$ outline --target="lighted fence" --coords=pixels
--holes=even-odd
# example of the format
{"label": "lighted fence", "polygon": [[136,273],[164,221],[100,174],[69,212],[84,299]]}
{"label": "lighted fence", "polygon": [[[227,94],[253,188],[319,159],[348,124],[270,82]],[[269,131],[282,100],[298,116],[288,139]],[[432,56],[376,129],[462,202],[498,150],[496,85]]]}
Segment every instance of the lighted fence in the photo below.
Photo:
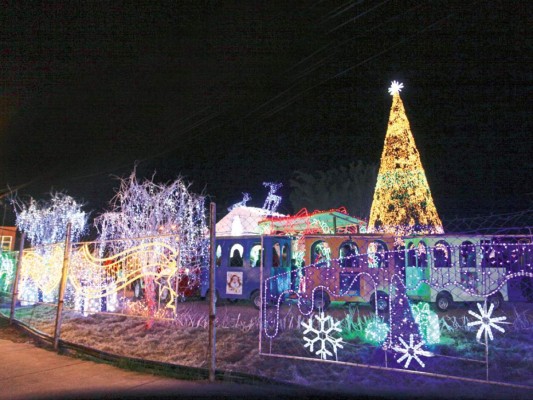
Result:
{"label": "lighted fence", "polygon": [[64,243],[50,245],[46,245],[24,250],[21,257],[17,294],[14,306],[12,308],[16,273],[16,262],[14,252],[10,257],[11,273],[5,274],[3,283],[5,288],[1,311],[4,316],[10,317],[13,310],[14,318],[25,324],[29,325],[46,334],[53,335],[57,309],[59,283],[61,279],[61,268],[64,256]]}
{"label": "lighted fence", "polygon": [[[138,238],[118,241],[74,243],[70,249],[67,270],[67,283],[65,297],[65,304],[69,310],[78,312],[84,315],[103,311],[135,313],[134,308],[141,314],[152,312],[153,316],[173,316],[176,303],[199,288],[200,259],[184,259],[180,257],[179,240],[176,236],[161,236],[146,238]],[[22,258],[18,298],[21,306],[29,306],[41,303],[55,303],[58,299],[58,293],[65,256],[64,243],[25,250]],[[14,276],[13,263],[7,263],[4,284],[8,287]],[[145,299],[145,307],[132,307],[130,302]]]}
{"label": "lighted fence", "polygon": [[181,264],[178,238],[174,236],[151,237],[108,242],[104,245],[98,242],[74,244],[70,260],[69,282],[73,289],[76,299],[73,310],[86,314],[104,311],[117,312],[132,309],[131,302],[145,298],[148,308],[138,312],[150,312],[154,317],[157,313],[164,314],[165,310],[175,311],[175,303],[184,288],[175,284],[179,280],[185,280],[191,266]]}
{"label": "lighted fence", "polygon": [[[201,257],[182,256],[181,243],[177,235],[160,236],[108,241],[75,243],[69,246],[66,253],[64,243],[27,249],[23,252],[19,274],[17,295],[13,297],[13,281],[16,269],[13,256],[2,281],[7,287],[0,309],[4,316],[10,317],[11,300],[15,297],[14,318],[25,325],[50,337],[60,334],[62,340],[115,354],[197,367],[205,366],[208,337],[208,312],[206,302],[199,297],[201,263],[207,268],[206,260]],[[173,339],[178,336],[181,342],[189,342],[188,351],[177,351]],[[66,280],[64,296],[60,297],[60,284],[64,272]],[[232,319],[222,319],[223,326],[233,325]],[[196,305],[190,306],[184,299],[196,300]],[[62,311],[58,315],[58,304],[62,305]]]}
{"label": "lighted fence", "polygon": [[[10,303],[12,298],[13,284],[16,272],[16,265],[18,253],[14,252],[0,252],[0,304],[5,305]],[[0,313],[2,309],[4,309],[0,308]]]}
{"label": "lighted fence", "polygon": [[[450,377],[462,380],[489,381],[507,384],[533,386],[530,370],[533,345],[530,340],[533,324],[530,313],[533,287],[533,245],[528,238],[513,239],[511,244],[495,237],[490,243],[469,238],[439,236],[431,247],[432,238],[412,238],[396,244],[399,250],[346,255],[336,258],[325,257],[319,262],[290,273],[265,278],[263,286],[262,328],[260,336],[260,351],[262,355],[286,359],[312,360],[343,365],[363,366],[375,370],[398,370],[423,375]],[[287,280],[298,281],[289,288],[278,283]],[[300,340],[301,346],[294,346],[295,338]],[[518,348],[523,357],[515,357]]]}

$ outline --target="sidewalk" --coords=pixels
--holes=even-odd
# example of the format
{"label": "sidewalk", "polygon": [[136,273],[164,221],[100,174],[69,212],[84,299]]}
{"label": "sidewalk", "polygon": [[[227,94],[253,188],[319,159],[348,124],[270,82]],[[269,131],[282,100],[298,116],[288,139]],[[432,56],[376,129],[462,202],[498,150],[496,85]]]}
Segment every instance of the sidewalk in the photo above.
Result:
{"label": "sidewalk", "polygon": [[0,339],[0,399],[44,399],[145,398],[206,398],[229,399],[243,398],[250,399],[302,399],[321,398],[316,393],[306,389],[296,389],[282,386],[261,384],[255,385],[222,382],[210,383],[206,381],[186,381],[124,370],[110,365],[68,357],[38,347],[31,343],[15,343],[9,340]]}

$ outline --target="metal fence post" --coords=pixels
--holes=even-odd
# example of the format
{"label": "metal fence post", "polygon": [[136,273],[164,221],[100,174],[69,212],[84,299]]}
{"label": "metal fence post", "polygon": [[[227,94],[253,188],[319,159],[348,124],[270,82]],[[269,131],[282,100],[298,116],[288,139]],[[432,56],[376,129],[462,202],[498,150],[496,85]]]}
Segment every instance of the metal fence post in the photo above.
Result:
{"label": "metal fence post", "polygon": [[216,250],[215,247],[216,225],[216,204],[212,202],[210,204],[210,254],[209,277],[209,305],[210,303],[209,312],[209,353],[210,357],[209,368],[209,382],[215,382],[216,360],[216,328],[215,324],[216,312],[216,289],[215,268],[216,264],[215,255]]}
{"label": "metal fence post", "polygon": [[25,236],[25,232],[22,232],[19,248],[19,252],[18,256],[16,270],[13,285],[13,289],[11,306],[10,317],[10,324],[13,324],[14,319],[15,315],[16,302],[18,301],[18,282],[20,278],[20,274],[22,263],[23,252],[24,248]]}
{"label": "metal fence post", "polygon": [[70,239],[71,227],[71,223],[69,222],[66,229],[66,234],[63,265],[62,272],[62,277],[60,283],[58,301],[56,319],[55,329],[54,336],[54,349],[58,351],[58,346],[59,342],[62,319],[62,312],[64,300],[64,294],[66,286],[70,254],[70,248],[71,244]]}

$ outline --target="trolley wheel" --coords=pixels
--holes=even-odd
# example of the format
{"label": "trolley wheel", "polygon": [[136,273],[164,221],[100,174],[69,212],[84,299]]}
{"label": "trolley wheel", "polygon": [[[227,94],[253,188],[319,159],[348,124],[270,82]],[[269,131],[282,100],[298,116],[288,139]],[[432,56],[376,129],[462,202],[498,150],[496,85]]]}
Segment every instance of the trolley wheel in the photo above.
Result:
{"label": "trolley wheel", "polygon": [[377,301],[376,298],[376,293],[373,294],[371,298],[370,303],[373,309],[375,309],[376,308],[376,304],[377,302],[377,310],[382,312],[386,312],[388,310],[389,306],[389,298],[387,294],[381,291],[377,291]]}
{"label": "trolley wheel", "polygon": [[489,296],[489,298],[487,300],[488,303],[494,305],[494,310],[498,310],[503,304],[504,300],[503,301],[503,296],[499,292]]}
{"label": "trolley wheel", "polygon": [[437,295],[436,302],[436,306],[438,310],[443,311],[447,311],[453,304],[453,299],[451,295],[447,292],[442,292]]}
{"label": "trolley wheel", "polygon": [[314,297],[314,308],[315,310],[319,310],[326,311],[329,306],[331,302],[329,294],[325,290],[321,289],[320,289],[315,292]]}
{"label": "trolley wheel", "polygon": [[260,295],[259,290],[256,290],[251,293],[250,299],[252,303],[256,309],[260,309],[261,307],[261,299]]}

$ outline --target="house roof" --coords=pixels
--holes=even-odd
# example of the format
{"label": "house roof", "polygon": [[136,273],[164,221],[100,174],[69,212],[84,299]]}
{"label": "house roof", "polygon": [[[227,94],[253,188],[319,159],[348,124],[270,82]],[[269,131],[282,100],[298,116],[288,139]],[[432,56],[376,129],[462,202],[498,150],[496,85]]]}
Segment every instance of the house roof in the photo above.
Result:
{"label": "house roof", "polygon": [[277,217],[284,217],[284,215],[266,210],[262,208],[243,206],[233,209],[216,224],[216,232],[217,236],[230,236],[253,235],[259,235],[264,233],[259,225],[259,222],[270,216]]}
{"label": "house roof", "polygon": [[262,230],[270,233],[279,232],[283,232],[288,234],[297,233],[309,233],[315,231],[323,233],[333,233],[341,231],[354,230],[358,232],[365,232],[367,223],[364,220],[348,215],[344,208],[335,209],[326,211],[316,210],[310,213],[304,208],[293,216],[271,216],[264,219],[258,224],[264,229]]}

